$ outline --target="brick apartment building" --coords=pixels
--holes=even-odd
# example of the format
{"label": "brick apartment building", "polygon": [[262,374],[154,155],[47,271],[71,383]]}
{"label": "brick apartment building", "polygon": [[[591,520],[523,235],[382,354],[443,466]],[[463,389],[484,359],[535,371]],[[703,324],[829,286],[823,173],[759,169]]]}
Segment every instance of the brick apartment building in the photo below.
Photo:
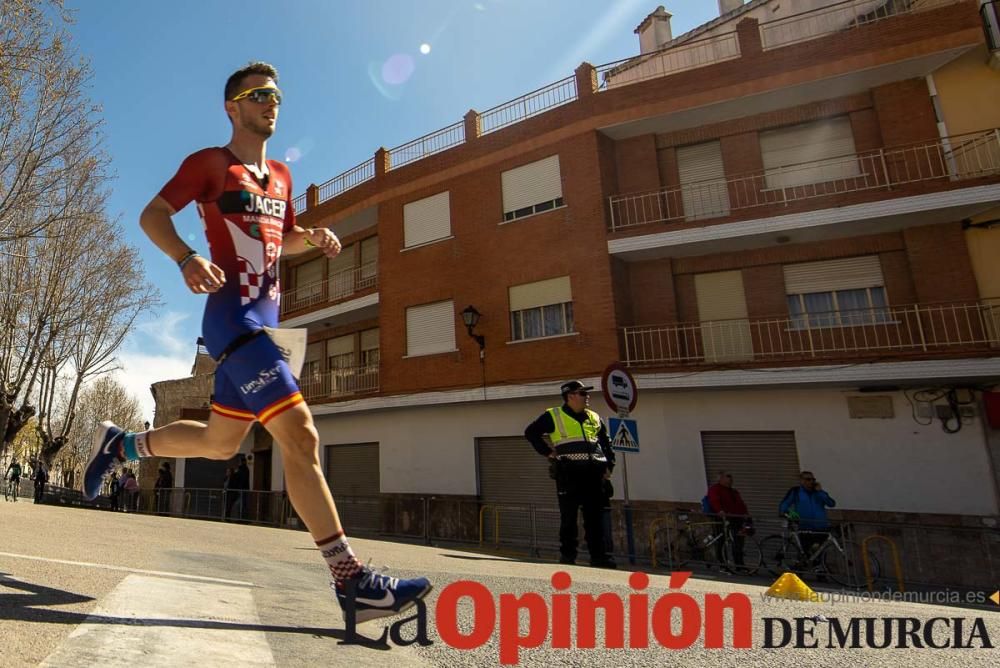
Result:
{"label": "brick apartment building", "polygon": [[[282,326],[308,328],[310,345],[302,381],[320,432],[323,465],[336,495],[405,499],[417,495],[484,503],[556,505],[545,464],[520,436],[527,422],[558,401],[557,386],[572,377],[597,385],[604,366],[620,359],[638,380],[641,453],[628,457],[630,495],[637,507],[653,510],[696,504],[719,468],[731,469],[753,513],[769,517],[801,468],[814,471],[847,517],[935,518],[950,523],[990,526],[998,512],[1000,433],[987,421],[987,390],[1000,382],[1000,233],[1000,87],[997,3],[972,0],[750,0],[720,0],[720,17],[675,38],[662,6],[638,25],[641,55],[596,68],[585,62],[566,79],[394,149],[379,149],[372,158],[295,199],[300,225],[332,227],[345,247],[332,262],[313,253],[285,260],[282,271]],[[262,441],[252,447],[262,484],[283,488],[281,456]],[[472,329],[462,321],[469,305],[481,316]],[[599,393],[591,407],[609,415]]]}

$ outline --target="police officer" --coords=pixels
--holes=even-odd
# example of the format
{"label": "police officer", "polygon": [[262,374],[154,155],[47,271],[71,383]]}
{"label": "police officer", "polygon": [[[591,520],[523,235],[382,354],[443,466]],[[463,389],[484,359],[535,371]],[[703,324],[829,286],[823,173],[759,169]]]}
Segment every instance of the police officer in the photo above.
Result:
{"label": "police officer", "polygon": [[598,414],[588,409],[590,392],[594,388],[576,380],[564,383],[560,388],[563,401],[563,406],[548,409],[525,429],[525,436],[540,455],[547,456],[552,462],[552,470],[556,483],[560,512],[560,564],[574,564],[577,551],[577,512],[582,508],[586,540],[590,554],[590,565],[598,567],[615,568],[616,564],[605,549],[602,520],[602,510],[605,502],[604,481],[609,478],[615,462],[615,458],[606,428]]}

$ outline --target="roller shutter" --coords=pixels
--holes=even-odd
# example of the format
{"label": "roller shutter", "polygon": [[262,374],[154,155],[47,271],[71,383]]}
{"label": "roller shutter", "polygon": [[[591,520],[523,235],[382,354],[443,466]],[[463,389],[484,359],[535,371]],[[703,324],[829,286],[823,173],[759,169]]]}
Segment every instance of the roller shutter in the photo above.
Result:
{"label": "roller shutter", "polygon": [[502,177],[503,205],[505,213],[512,212],[539,204],[552,201],[562,196],[560,168],[558,154],[547,158],[503,172]]}
{"label": "roller shutter", "polygon": [[412,247],[451,236],[450,219],[450,193],[446,191],[436,195],[413,202],[404,205],[404,241],[405,247]]}
{"label": "roller shutter", "polygon": [[516,311],[556,304],[572,302],[572,295],[569,275],[542,281],[510,287],[509,291],[510,311]]}
{"label": "roller shutter", "polygon": [[734,476],[734,487],[741,495],[751,514],[761,518],[772,518],[777,515],[779,503],[789,488],[797,484],[800,470],[794,431],[707,431],[701,433],[706,479],[706,487],[717,482],[719,471],[728,471]]}
{"label": "roller shutter", "polygon": [[753,355],[751,336],[741,270],[695,275],[695,287],[701,327],[703,354],[706,362],[738,361],[752,359]]}
{"label": "roller shutter", "polygon": [[[527,507],[535,505],[535,529],[539,545],[548,546],[558,545],[559,514],[555,483],[548,475],[548,460],[538,454],[523,436],[478,438],[476,442],[479,496],[483,504],[495,506],[500,518],[500,542],[525,546],[531,543],[531,514]],[[486,539],[492,541],[494,527],[492,510],[488,510],[484,518]]]}
{"label": "roller shutter", "polygon": [[308,295],[319,294],[322,290],[323,271],[325,266],[323,259],[316,259],[295,267],[295,278],[296,298],[301,299]]}
{"label": "roller shutter", "polygon": [[730,208],[728,189],[725,177],[720,141],[713,141],[676,149],[677,159],[683,205],[686,218],[690,220],[724,216],[729,214]]}
{"label": "roller shutter", "polygon": [[374,443],[326,445],[326,478],[337,505],[338,512],[344,525],[349,531],[357,533],[359,529],[370,532],[378,530],[380,526],[380,489],[379,444]]}
{"label": "roller shutter", "polygon": [[407,356],[414,356],[453,351],[456,349],[455,336],[455,317],[453,301],[449,300],[431,304],[407,308],[406,312],[407,328]]}
{"label": "roller shutter", "polygon": [[802,294],[880,287],[884,285],[884,281],[879,256],[864,256],[835,260],[787,265],[783,267],[786,290],[786,294]]}
{"label": "roller shutter", "polygon": [[759,137],[768,188],[783,188],[815,183],[821,183],[859,175],[852,128],[848,117],[837,117],[760,133]]}

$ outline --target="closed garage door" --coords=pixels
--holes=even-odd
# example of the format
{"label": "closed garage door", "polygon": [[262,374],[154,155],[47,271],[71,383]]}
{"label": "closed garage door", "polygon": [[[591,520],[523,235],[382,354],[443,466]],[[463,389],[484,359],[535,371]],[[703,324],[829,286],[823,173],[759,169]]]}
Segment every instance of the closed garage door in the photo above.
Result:
{"label": "closed garage door", "polygon": [[715,431],[701,433],[707,485],[717,482],[719,471],[728,471],[734,476],[734,488],[738,490],[752,515],[761,518],[772,518],[777,516],[779,503],[789,488],[797,483],[800,470],[794,433],[790,431]]}
{"label": "closed garage door", "polygon": [[[531,512],[526,506],[535,506],[535,529],[539,545],[558,544],[558,504],[554,481],[548,476],[548,460],[538,454],[523,436],[508,437],[490,437],[477,439],[477,451],[479,494],[482,503],[497,507],[500,523],[500,542],[527,546],[531,541]],[[485,540],[493,541],[494,517],[490,511],[486,514]]]}
{"label": "closed garage door", "polygon": [[348,532],[357,533],[359,529],[369,531],[379,530],[380,524],[380,502],[379,443],[327,445],[326,477],[337,506],[343,524]]}

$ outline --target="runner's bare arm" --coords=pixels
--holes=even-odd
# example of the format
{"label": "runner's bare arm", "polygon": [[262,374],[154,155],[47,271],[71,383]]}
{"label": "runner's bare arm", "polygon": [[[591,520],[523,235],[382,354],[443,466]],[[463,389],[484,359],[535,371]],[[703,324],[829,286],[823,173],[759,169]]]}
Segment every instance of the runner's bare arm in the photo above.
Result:
{"label": "runner's bare arm", "polygon": [[[190,247],[183,241],[177,233],[171,217],[175,212],[169,203],[157,194],[145,208],[140,217],[140,226],[153,243],[173,260],[180,263],[191,251]],[[224,271],[204,257],[198,256],[185,262],[182,272],[185,282],[193,293],[200,294],[218,291],[225,282]]]}
{"label": "runner's bare arm", "polygon": [[336,235],[328,228],[323,227],[307,229],[295,225],[289,231],[285,233],[282,242],[282,253],[292,255],[302,253],[314,247],[320,248],[327,257],[334,258],[341,250],[341,244]]}

